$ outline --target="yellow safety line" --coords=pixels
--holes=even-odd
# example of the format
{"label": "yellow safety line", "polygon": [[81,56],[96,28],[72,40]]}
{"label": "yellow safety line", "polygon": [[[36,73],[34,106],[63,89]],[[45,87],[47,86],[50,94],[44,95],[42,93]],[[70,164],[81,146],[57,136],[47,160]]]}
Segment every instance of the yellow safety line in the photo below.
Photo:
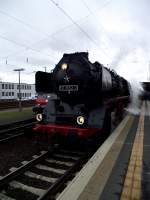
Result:
{"label": "yellow safety line", "polygon": [[132,150],[128,167],[125,179],[121,196],[120,200],[140,200],[141,198],[141,182],[142,176],[143,150],[144,131],[144,125],[145,107],[145,102],[143,102],[139,120],[138,126]]}

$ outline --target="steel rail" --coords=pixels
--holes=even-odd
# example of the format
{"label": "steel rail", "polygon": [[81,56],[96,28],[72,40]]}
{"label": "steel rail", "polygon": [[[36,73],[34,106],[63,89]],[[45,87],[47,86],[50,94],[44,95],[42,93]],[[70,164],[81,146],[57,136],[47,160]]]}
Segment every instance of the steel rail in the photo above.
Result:
{"label": "steel rail", "polygon": [[[68,181],[75,176],[75,173],[80,170],[84,163],[87,161],[91,154],[89,154],[85,153],[81,155],[83,156],[79,156],[78,160],[77,160],[73,163],[72,164],[52,185],[50,184],[49,188],[44,191],[45,192],[38,196],[37,199],[37,200],[41,200],[54,199],[57,193],[64,188]],[[27,171],[30,171],[30,169],[39,163],[44,160],[51,155],[55,157],[55,154],[62,150],[57,147],[51,153],[49,152],[43,152],[42,155],[41,155],[36,158],[35,158],[22,166],[13,170],[14,171],[0,178],[0,191],[5,190],[5,186],[7,189],[7,185],[17,178],[23,174]],[[56,162],[57,164],[57,161]],[[7,193],[6,194],[7,196]]]}
{"label": "steel rail", "polygon": [[37,199],[38,200],[48,200],[55,199],[55,196],[59,191],[71,177],[74,177],[75,172],[77,172],[87,160],[89,157],[89,155],[85,154],[87,155],[84,155],[76,161],[74,165],[68,170],[67,170],[65,174],[64,174],[50,187],[49,188],[42,196]]}
{"label": "steel rail", "polygon": [[[36,122],[32,122],[27,124],[21,125],[18,127],[14,127],[9,129],[1,130],[0,133],[0,139],[1,137],[0,142],[0,143],[3,142],[8,141],[8,140],[16,138],[20,136],[24,135],[26,130],[32,128],[32,126],[36,124]],[[17,132],[19,133],[16,133]]]}
{"label": "steel rail", "polygon": [[2,177],[0,177],[0,189],[1,189],[7,184],[18,176],[20,175],[31,167],[35,165],[40,162],[40,161],[44,159],[49,155],[51,154],[47,151],[46,151],[36,158],[34,158],[34,159],[30,161],[26,164],[18,168],[14,171]]}
{"label": "steel rail", "polygon": [[12,127],[17,126],[21,124],[24,124],[29,122],[33,122],[36,120],[34,118],[30,118],[30,119],[19,121],[8,124],[4,124],[0,125],[0,130],[7,129],[9,128],[7,127]]}

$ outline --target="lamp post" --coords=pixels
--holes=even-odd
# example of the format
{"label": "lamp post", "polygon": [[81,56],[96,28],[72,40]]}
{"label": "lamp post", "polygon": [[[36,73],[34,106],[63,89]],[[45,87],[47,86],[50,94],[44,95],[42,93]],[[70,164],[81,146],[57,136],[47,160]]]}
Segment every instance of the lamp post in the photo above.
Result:
{"label": "lamp post", "polygon": [[24,71],[24,68],[17,68],[19,69],[14,69],[14,71],[17,71],[19,75],[19,95],[18,93],[19,101],[19,110],[21,113],[22,109],[21,98],[22,98],[21,96],[21,92],[20,81],[20,77],[21,71]]}

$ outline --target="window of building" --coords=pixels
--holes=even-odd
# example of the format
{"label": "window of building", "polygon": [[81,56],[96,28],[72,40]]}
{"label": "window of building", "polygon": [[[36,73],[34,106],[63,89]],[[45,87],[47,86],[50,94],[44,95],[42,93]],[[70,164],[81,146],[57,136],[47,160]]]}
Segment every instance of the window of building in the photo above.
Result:
{"label": "window of building", "polygon": [[8,89],[8,85],[6,83],[5,85],[5,89]]}
{"label": "window of building", "polygon": [[14,89],[14,84],[12,84],[12,89]]}
{"label": "window of building", "polygon": [[10,91],[8,96],[11,96],[11,92]]}
{"label": "window of building", "polygon": [[14,92],[12,92],[12,96],[14,96]]}
{"label": "window of building", "polygon": [[4,89],[4,84],[2,84],[2,89]]}
{"label": "window of building", "polygon": [[2,92],[2,96],[5,96],[5,92]]}

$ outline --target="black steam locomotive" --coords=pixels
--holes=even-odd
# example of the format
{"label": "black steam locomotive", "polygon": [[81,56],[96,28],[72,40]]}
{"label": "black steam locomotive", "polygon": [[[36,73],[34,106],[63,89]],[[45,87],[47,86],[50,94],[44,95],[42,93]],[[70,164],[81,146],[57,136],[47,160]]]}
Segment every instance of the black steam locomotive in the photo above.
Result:
{"label": "black steam locomotive", "polygon": [[128,105],[130,98],[130,87],[128,82],[122,77],[121,77],[98,62],[91,63],[88,58],[88,53],[84,52],[79,53],[64,54],[62,58],[51,73],[39,72],[36,73],[36,91],[39,93],[46,93],[50,94],[47,104],[42,114],[41,113],[36,115],[39,124],[34,127],[33,131],[37,134],[48,134],[50,137],[57,136],[57,138],[79,138],[82,140],[89,140],[96,137],[100,137],[105,134],[107,135],[110,133],[111,121],[111,113],[115,112],[117,117],[122,115],[123,109]]}

